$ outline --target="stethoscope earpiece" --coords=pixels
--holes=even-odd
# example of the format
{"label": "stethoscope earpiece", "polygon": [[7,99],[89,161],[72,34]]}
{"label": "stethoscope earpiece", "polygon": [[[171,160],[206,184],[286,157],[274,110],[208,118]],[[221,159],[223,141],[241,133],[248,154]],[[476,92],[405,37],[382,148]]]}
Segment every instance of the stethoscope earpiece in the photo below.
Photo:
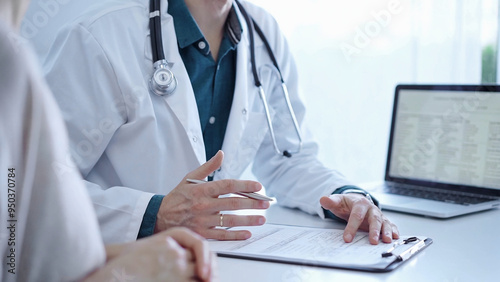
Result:
{"label": "stethoscope earpiece", "polygon": [[177,86],[177,80],[173,73],[169,68],[167,60],[161,60],[154,63],[154,72],[152,77],[150,80],[149,85],[152,92],[159,96],[171,95],[175,90]]}

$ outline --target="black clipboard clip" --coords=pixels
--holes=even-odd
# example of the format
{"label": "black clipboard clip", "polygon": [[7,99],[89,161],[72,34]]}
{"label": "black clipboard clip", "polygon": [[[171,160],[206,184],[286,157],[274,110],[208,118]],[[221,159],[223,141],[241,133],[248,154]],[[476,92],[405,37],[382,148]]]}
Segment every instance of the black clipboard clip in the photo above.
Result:
{"label": "black clipboard clip", "polygon": [[425,242],[417,237],[410,237],[406,239],[395,243],[394,243],[392,247],[387,251],[382,253],[381,256],[384,258],[394,256],[393,251],[399,246],[405,245],[413,242],[417,242],[415,245],[398,255],[397,258],[398,259],[403,261],[409,258],[414,254],[416,253],[426,245]]}

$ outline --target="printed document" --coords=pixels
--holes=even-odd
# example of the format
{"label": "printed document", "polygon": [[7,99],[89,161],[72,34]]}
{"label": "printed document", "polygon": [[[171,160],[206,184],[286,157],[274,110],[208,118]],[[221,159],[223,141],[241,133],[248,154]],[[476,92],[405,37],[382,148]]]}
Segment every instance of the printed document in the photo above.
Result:
{"label": "printed document", "polygon": [[[369,243],[367,232],[358,231],[352,243],[345,243],[343,239],[343,230],[270,224],[266,224],[262,226],[230,228],[229,230],[248,230],[252,232],[252,237],[244,241],[209,241],[211,250],[222,256],[234,257],[305,264],[337,267],[383,269],[398,259],[398,255],[415,246],[416,243],[398,245],[394,250],[392,256],[383,258],[382,254],[390,249],[396,241],[389,244],[380,242],[377,246]],[[419,241],[423,243],[424,237],[419,237]],[[403,237],[397,241],[401,241],[410,236]]]}

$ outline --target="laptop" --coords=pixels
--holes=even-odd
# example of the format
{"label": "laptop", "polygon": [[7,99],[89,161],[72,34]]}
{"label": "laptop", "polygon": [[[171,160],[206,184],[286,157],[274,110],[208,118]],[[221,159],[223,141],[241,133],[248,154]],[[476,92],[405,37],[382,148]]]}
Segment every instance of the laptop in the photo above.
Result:
{"label": "laptop", "polygon": [[384,183],[371,192],[380,202],[382,209],[442,218],[447,218],[500,207],[500,85],[397,85],[395,92],[392,120]]}

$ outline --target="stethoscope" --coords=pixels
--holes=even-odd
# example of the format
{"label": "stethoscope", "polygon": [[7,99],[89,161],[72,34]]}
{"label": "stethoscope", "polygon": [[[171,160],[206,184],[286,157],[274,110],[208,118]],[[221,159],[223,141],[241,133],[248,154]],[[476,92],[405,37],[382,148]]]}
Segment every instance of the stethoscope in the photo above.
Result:
{"label": "stethoscope", "polygon": [[[302,145],[302,139],[296,116],[290,101],[288,91],[276,59],[267,39],[258,25],[250,16],[246,11],[240,1],[235,0],[251,32],[249,31],[251,63],[255,86],[259,88],[259,94],[263,104],[269,129],[273,144],[276,153],[283,156],[288,157],[300,152]],[[278,147],[265,92],[263,88],[257,71],[255,59],[255,54],[254,31],[259,35],[264,44],[273,64],[276,69],[281,82],[281,86],[288,110],[292,120],[298,140],[298,148],[294,151],[285,150],[281,151]],[[150,90],[158,96],[168,96],[174,93],[177,86],[177,80],[170,68],[170,66],[164,55],[162,40],[161,25],[160,0],[150,0],[150,25],[151,35],[150,35],[152,50],[154,72],[149,82]]]}

